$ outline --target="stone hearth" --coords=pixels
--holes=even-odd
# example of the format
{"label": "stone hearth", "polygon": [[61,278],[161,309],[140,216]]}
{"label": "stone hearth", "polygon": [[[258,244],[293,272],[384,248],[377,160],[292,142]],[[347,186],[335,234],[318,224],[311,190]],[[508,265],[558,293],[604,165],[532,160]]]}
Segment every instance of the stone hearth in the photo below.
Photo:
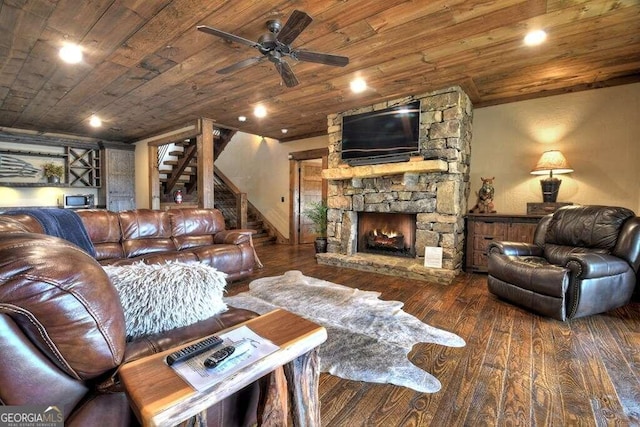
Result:
{"label": "stone hearth", "polygon": [[[329,168],[323,172],[323,178],[328,180],[328,253],[317,255],[318,263],[377,272],[431,282],[448,284],[461,270],[463,258],[464,232],[464,215],[467,210],[467,198],[469,191],[469,175],[472,107],[468,97],[458,86],[430,93],[391,101],[369,107],[328,116],[329,148]],[[407,103],[417,99],[421,100],[420,157],[405,162],[351,167],[340,161],[342,116],[360,113]],[[416,214],[416,258],[406,258],[357,252],[357,222],[358,212],[405,213]],[[442,268],[424,268],[425,247],[441,247],[443,251]]]}

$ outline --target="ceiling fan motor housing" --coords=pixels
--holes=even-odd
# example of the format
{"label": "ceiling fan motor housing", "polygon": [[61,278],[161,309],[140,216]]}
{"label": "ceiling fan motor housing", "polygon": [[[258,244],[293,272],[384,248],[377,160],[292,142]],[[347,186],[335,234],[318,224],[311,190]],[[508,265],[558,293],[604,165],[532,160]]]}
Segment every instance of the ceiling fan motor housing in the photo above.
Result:
{"label": "ceiling fan motor housing", "polygon": [[268,30],[272,33],[275,34],[279,33],[279,32],[282,27],[281,21],[276,19],[277,20],[271,20],[267,21],[266,25]]}
{"label": "ceiling fan motor housing", "polygon": [[271,51],[277,47],[277,41],[275,33],[266,33],[259,37],[258,41],[259,45],[259,51],[263,54],[267,54]]}

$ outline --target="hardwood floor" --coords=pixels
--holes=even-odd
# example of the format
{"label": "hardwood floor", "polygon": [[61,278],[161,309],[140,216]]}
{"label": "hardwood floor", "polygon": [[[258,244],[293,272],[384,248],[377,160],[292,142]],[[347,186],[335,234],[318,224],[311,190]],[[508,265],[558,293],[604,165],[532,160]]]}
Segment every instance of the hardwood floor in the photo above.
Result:
{"label": "hardwood floor", "polygon": [[455,333],[467,340],[466,348],[453,348],[432,344],[417,344],[409,356],[413,363],[436,376],[443,384],[438,393],[425,394],[401,387],[343,380],[328,374],[321,374],[320,385],[322,426],[511,426],[640,426],[640,302],[634,302],[618,310],[565,323],[541,317],[497,299],[486,290],[486,275],[462,273],[450,287],[400,278],[316,264],[312,246],[275,245],[256,249],[265,268],[256,271],[250,279],[233,283],[228,288],[229,296],[247,290],[249,281],[259,277],[279,275],[291,269],[299,270],[306,275],[361,289],[382,292],[381,299],[404,301],[405,311],[432,325]]}

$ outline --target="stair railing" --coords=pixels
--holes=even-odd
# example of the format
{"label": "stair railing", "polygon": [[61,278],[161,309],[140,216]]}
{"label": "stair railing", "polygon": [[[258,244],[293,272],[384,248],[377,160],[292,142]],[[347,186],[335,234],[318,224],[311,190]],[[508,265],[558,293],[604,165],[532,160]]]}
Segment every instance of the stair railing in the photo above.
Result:
{"label": "stair railing", "polygon": [[165,144],[158,147],[158,153],[157,164],[159,168],[162,164],[162,163],[170,148],[171,144]]}
{"label": "stair railing", "polygon": [[242,192],[214,165],[214,173],[227,187],[234,195],[236,200],[236,214],[237,222],[236,226],[240,229],[246,229],[248,221],[248,205],[247,194]]}

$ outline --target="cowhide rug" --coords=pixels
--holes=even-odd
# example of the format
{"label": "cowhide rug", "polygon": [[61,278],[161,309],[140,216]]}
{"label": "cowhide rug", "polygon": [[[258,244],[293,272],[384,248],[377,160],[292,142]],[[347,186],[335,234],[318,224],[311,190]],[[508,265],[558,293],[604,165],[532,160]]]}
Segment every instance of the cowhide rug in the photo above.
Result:
{"label": "cowhide rug", "polygon": [[411,363],[407,357],[414,344],[421,342],[456,347],[465,347],[465,341],[457,335],[430,326],[402,310],[403,302],[379,300],[379,292],[364,291],[305,276],[299,271],[290,271],[281,276],[257,279],[250,283],[250,291],[223,299],[227,304],[235,307],[249,309],[262,314],[277,308],[283,308],[324,326],[328,333],[328,340],[320,347],[321,371],[346,379],[378,383],[388,383],[406,387],[425,393],[435,393],[442,387],[438,379]]}

